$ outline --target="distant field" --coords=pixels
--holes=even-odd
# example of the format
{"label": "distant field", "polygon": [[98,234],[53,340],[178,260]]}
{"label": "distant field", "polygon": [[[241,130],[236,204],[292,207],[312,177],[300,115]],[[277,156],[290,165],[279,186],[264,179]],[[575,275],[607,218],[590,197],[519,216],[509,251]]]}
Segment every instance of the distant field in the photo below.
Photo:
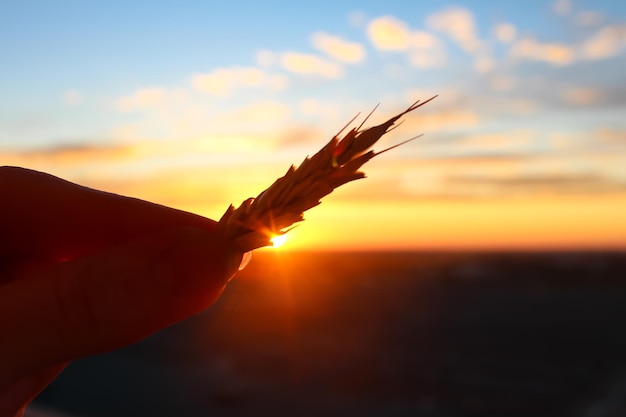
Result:
{"label": "distant field", "polygon": [[73,363],[39,398],[35,404],[78,416],[245,416],[254,415],[339,416],[577,416],[594,417],[626,415],[626,253],[559,253],[545,254],[343,253],[313,254],[278,252],[257,253],[249,267],[230,284],[222,299],[212,309],[126,349]]}

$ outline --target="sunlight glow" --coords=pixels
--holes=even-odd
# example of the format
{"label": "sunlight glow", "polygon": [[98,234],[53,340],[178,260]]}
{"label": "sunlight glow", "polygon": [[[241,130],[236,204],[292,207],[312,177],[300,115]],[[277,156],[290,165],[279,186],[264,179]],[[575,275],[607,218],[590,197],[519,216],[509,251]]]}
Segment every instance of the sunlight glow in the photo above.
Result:
{"label": "sunlight glow", "polygon": [[283,246],[286,243],[287,239],[287,235],[279,235],[272,237],[271,240],[273,244],[273,247],[276,248]]}

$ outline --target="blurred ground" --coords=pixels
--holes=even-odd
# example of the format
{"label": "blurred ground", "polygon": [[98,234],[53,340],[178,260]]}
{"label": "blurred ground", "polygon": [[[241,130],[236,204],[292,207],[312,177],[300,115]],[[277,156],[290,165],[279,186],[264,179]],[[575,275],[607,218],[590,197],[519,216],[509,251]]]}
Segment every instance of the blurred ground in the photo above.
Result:
{"label": "blurred ground", "polygon": [[210,310],[126,349],[72,363],[32,406],[32,417],[39,417],[38,410],[53,410],[73,416],[238,416],[261,415],[334,416],[531,416],[614,417],[626,415],[626,253],[488,254],[368,253],[307,254],[269,251],[257,254],[247,269],[230,284],[222,299]]}

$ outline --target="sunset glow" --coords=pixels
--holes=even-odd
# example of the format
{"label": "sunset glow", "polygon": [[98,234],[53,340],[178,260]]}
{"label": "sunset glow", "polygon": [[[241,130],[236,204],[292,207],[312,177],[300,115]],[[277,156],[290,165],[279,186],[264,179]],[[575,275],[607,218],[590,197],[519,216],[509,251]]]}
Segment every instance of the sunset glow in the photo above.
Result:
{"label": "sunset glow", "polygon": [[[288,249],[626,249],[626,92],[622,78],[626,62],[626,7],[621,2],[561,0],[529,3],[421,2],[374,2],[303,4],[297,10],[278,1],[252,5],[242,15],[239,3],[185,7],[138,2],[115,4],[29,7],[18,2],[4,9],[0,21],[0,48],[5,64],[0,69],[0,162],[48,172],[84,185],[159,203],[218,219],[227,206],[257,195],[290,167],[316,151],[359,112],[356,124],[379,102],[380,106],[365,125],[377,124],[415,101],[439,94],[439,98],[404,118],[404,123],[382,140],[376,151],[423,133],[422,138],[379,156],[363,168],[369,178],[345,185],[305,215],[307,220],[289,234]],[[133,19],[149,9],[151,19]]]}
{"label": "sunset glow", "polygon": [[284,245],[287,241],[288,240],[288,236],[286,234],[284,235],[280,235],[274,236],[271,240],[274,249],[275,248],[279,248]]}

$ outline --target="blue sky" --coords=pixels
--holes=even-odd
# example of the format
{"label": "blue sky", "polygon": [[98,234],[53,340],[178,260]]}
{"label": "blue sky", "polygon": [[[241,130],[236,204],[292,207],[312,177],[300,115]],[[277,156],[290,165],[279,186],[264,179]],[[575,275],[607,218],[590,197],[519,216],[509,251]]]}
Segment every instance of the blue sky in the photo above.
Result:
{"label": "blue sky", "polygon": [[[362,44],[367,50],[366,62],[348,70],[340,80],[325,85],[315,84],[313,88],[338,96],[347,94],[370,105],[381,100],[381,93],[393,86],[389,79],[379,83],[371,82],[380,76],[380,67],[404,63],[400,54],[377,51],[367,39],[367,22],[381,16],[393,16],[403,21],[413,29],[428,29],[427,17],[457,4],[472,13],[478,39],[490,42],[491,53],[496,59],[505,54],[503,46],[493,42],[493,26],[506,21],[514,24],[518,36],[530,35],[541,41],[574,45],[595,29],[613,24],[621,25],[626,14],[626,7],[615,1],[570,3],[569,10],[561,15],[555,12],[555,2],[459,2],[452,4],[441,2],[322,2],[294,6],[289,2],[229,2],[217,6],[211,2],[138,2],[91,3],[73,2],[14,2],[4,6],[0,22],[0,48],[5,64],[0,69],[0,108],[5,128],[0,131],[0,145],[6,146],[18,141],[36,144],[52,141],[92,140],[91,136],[102,138],[107,135],[100,131],[120,119],[102,109],[102,103],[147,86],[186,87],[191,74],[235,66],[254,67],[257,51],[320,53],[310,43],[311,34],[321,31]],[[434,31],[446,44],[447,62],[445,68],[421,69],[398,83],[403,87],[410,83],[418,88],[459,85],[465,90],[480,89],[485,76],[471,72],[472,59],[447,38]],[[567,69],[545,65],[520,65],[514,71],[526,77],[533,73],[564,83],[597,85],[608,89],[620,82],[619,65],[620,61],[579,63]],[[87,109],[69,111],[61,107],[60,97],[68,90],[78,90]],[[602,23],[582,25],[576,23],[583,13],[595,13]],[[30,125],[26,132],[19,130],[20,119]],[[28,121],[36,123],[40,118],[42,131],[38,132]],[[282,96],[301,97],[303,89]],[[255,91],[249,100],[267,92]],[[7,129],[6,124],[18,125],[17,129]]]}
{"label": "blue sky", "polygon": [[[313,151],[355,114],[382,103],[376,114],[382,118],[434,93],[441,95],[435,102],[408,118],[393,141],[425,132],[425,138],[390,155],[373,168],[370,186],[339,194],[338,200],[374,202],[390,198],[403,204],[454,199],[533,198],[623,198],[626,188],[626,5],[618,1],[551,1],[323,2],[296,4],[292,2],[66,2],[12,2],[3,5],[0,15],[0,157],[4,164],[24,165],[112,191],[132,194],[204,213],[212,203],[193,194],[207,188],[225,202],[256,193],[280,171]],[[193,185],[189,175],[228,178],[223,184],[209,181]]]}

